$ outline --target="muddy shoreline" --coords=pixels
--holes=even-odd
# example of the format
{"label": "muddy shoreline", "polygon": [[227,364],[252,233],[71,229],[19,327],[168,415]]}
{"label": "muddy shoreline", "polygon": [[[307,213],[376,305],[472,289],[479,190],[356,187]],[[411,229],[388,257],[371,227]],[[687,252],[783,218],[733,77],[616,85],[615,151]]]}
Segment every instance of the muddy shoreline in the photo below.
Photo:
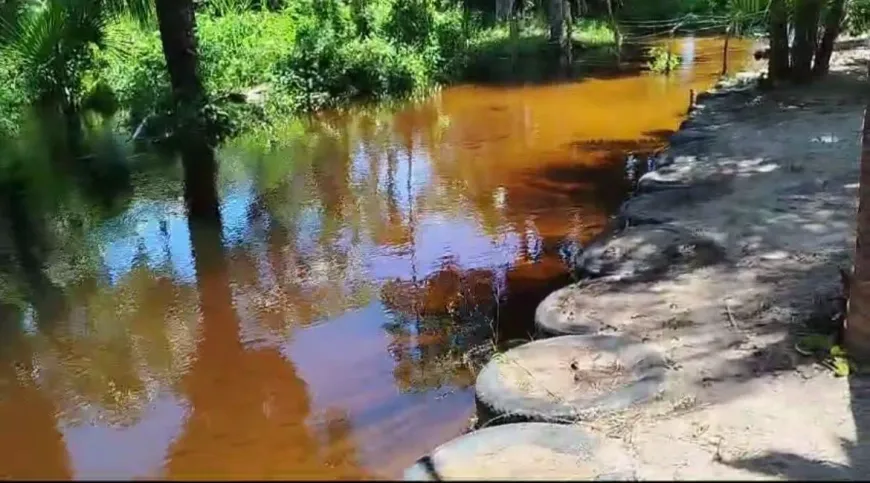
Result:
{"label": "muddy shoreline", "polygon": [[[613,334],[661,354],[667,362],[666,382],[657,400],[593,417],[579,417],[571,423],[608,445],[619,443],[621,454],[629,455],[631,474],[638,479],[855,478],[866,473],[870,459],[870,441],[860,436],[870,430],[870,392],[862,381],[836,377],[818,361],[795,350],[795,342],[810,329],[831,330],[842,316],[842,292],[838,272],[850,264],[854,239],[857,180],[858,135],[866,94],[866,71],[859,61],[869,49],[854,43],[836,52],[830,78],[813,85],[763,93],[751,86],[752,74],[744,74],[698,97],[698,102],[652,170],[639,178],[636,194],[627,200],[604,234],[575,260],[576,269],[587,277],[548,296],[536,311],[536,324],[542,335]],[[554,368],[532,368],[525,386],[506,372],[498,382],[487,376],[487,407],[498,407],[507,416],[517,416],[510,406],[522,399],[526,420],[548,421],[545,414],[530,414],[527,408],[554,398],[566,412],[578,403],[568,384],[548,391],[524,390],[537,375],[555,381]],[[566,362],[543,352],[524,358],[540,365],[549,357],[561,367]],[[583,474],[598,464],[593,459],[580,463]],[[433,452],[432,462],[450,467]],[[491,364],[504,364],[512,350]]]}

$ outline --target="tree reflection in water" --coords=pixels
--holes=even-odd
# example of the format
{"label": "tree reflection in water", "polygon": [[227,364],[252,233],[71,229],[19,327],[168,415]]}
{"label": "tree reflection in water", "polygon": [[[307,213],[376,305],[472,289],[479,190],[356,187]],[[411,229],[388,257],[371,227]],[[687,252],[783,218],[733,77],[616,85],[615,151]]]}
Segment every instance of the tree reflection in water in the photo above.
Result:
{"label": "tree reflection in water", "polygon": [[[240,321],[233,305],[228,259],[221,236],[222,228],[219,211],[213,219],[190,219],[189,223],[200,303],[201,330],[196,359],[181,383],[191,407],[185,429],[171,447],[166,476],[173,478],[304,478],[317,476],[324,463],[317,442],[305,422],[311,411],[305,382],[298,376],[292,364],[273,346],[246,348],[240,339]],[[332,461],[332,470],[347,478],[364,476],[352,460]],[[199,155],[213,155],[201,151]]]}

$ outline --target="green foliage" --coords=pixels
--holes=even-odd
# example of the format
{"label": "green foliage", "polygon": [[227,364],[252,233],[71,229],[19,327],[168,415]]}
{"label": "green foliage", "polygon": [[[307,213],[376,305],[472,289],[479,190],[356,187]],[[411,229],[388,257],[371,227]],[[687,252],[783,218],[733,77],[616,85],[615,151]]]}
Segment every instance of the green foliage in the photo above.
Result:
{"label": "green foliage", "polygon": [[335,1],[325,1],[315,5],[320,14],[298,19],[293,47],[274,69],[276,84],[292,110],[313,110],[364,98],[378,99],[411,94],[455,73],[461,65],[466,42],[461,13],[458,9],[436,10],[433,2],[422,0],[383,0],[365,5],[358,3],[345,4]]}
{"label": "green foliage", "polygon": [[252,9],[253,5],[253,0],[208,0],[205,6],[204,11],[214,16],[218,17],[236,14],[236,15],[245,13]]}
{"label": "green foliage", "polygon": [[870,31],[870,0],[851,0],[847,5],[847,12],[845,30],[851,35],[859,35]]}
{"label": "green foliage", "polygon": [[661,21],[673,19],[691,14],[702,16],[717,15],[723,12],[726,0],[658,0],[654,1],[644,0],[623,0],[619,16],[626,19],[649,21],[657,20]]}
{"label": "green foliage", "polygon": [[803,355],[818,358],[821,363],[833,371],[836,376],[841,377],[845,377],[849,375],[851,371],[851,366],[848,355],[843,347],[835,344],[833,336],[815,333],[811,333],[803,336],[797,342],[795,346],[796,350]]}
{"label": "green foliage", "polygon": [[28,98],[39,103],[62,107],[65,111],[75,110],[80,104],[85,87],[84,82],[86,74],[92,69],[95,50],[105,47],[104,36],[106,24],[126,11],[143,22],[150,16],[150,3],[146,0],[45,0],[37,2],[13,2],[18,8],[4,10],[0,20],[0,55],[14,59],[22,70],[22,86]]}
{"label": "green foliage", "polygon": [[130,19],[122,19],[109,25],[106,30],[107,48],[99,52],[95,63],[96,69],[96,77],[110,87],[119,103],[125,111],[121,120],[132,133],[146,117],[164,115],[171,111],[172,106],[170,86],[161,44],[159,33],[155,30],[140,26]]}
{"label": "green foliage", "polygon": [[767,27],[767,13],[769,0],[727,0],[724,5],[724,14],[728,27],[733,34],[739,35],[752,30],[757,30],[764,31]]}
{"label": "green foliage", "polygon": [[[460,77],[468,54],[468,23],[461,8],[429,0],[297,0],[278,10],[269,10],[276,2],[240,0],[211,0],[198,6],[197,18],[201,76],[211,99],[205,114],[213,121],[216,139],[275,116],[332,106],[350,101],[405,96]],[[74,111],[82,108],[108,115],[118,112],[117,122],[148,139],[166,138],[178,114],[174,110],[160,36],[148,10],[135,0],[46,0],[39,9],[23,13],[0,12],[0,17],[14,17],[16,24],[5,25],[0,79],[10,78],[6,85],[17,87],[0,93],[0,130],[13,131],[20,107],[33,99],[49,99]],[[247,103],[249,92],[262,93],[255,105]],[[82,6],[106,6],[102,13]],[[28,72],[27,78],[14,72]]]}
{"label": "green foliage", "polygon": [[392,39],[400,44],[426,48],[432,43],[431,37],[433,33],[435,21],[431,2],[427,0],[395,0],[385,26],[386,34]]}
{"label": "green foliage", "polygon": [[[471,36],[463,77],[486,81],[506,79],[514,80],[534,81],[546,79],[547,74],[553,70],[553,56],[549,55],[552,51],[548,39],[549,29],[545,22],[540,19],[532,17],[520,19],[516,38],[511,38],[509,25],[503,24],[478,30]],[[615,34],[606,21],[584,18],[575,21],[572,33],[575,51],[584,60],[609,60],[613,57],[610,52],[615,46]],[[522,68],[514,68],[513,59],[518,61]]]}
{"label": "green foliage", "polygon": [[651,49],[650,53],[651,59],[647,64],[649,70],[656,73],[664,73],[669,72],[677,68],[681,64],[682,60],[680,56],[674,52],[670,52],[664,47],[657,46]]}
{"label": "green foliage", "polygon": [[24,87],[22,82],[22,78],[19,74],[21,67],[14,57],[0,56],[0,83],[3,87],[0,91],[0,137],[13,134],[18,130],[22,108],[26,105],[26,99],[24,93]]}
{"label": "green foliage", "polygon": [[840,346],[834,345],[836,346],[831,347],[830,354],[830,365],[836,376],[841,377],[848,377],[850,373],[850,365],[846,351]]}
{"label": "green foliage", "polygon": [[242,90],[253,87],[268,80],[266,76],[272,67],[287,53],[294,42],[296,30],[296,19],[289,15],[279,13],[247,11],[237,14],[214,17],[204,15],[199,19],[198,28],[201,72],[209,91],[215,95]]}

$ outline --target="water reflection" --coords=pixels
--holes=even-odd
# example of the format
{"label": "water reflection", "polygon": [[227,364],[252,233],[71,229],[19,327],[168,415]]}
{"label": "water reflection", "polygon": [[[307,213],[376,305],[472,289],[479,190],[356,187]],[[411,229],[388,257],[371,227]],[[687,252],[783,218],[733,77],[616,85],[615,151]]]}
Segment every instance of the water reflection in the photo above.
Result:
{"label": "water reflection", "polygon": [[[187,219],[181,170],[175,159],[135,152],[99,125],[91,125],[79,148],[88,155],[66,168],[51,151],[50,133],[37,132],[0,148],[0,312],[0,424],[16,431],[0,431],[0,477],[361,478],[394,475],[418,455],[463,430],[474,405],[467,356],[479,347],[529,336],[536,302],[570,279],[562,259],[597,235],[625,194],[622,155],[658,149],[663,133],[679,125],[690,88],[700,89],[714,80],[721,63],[710,61],[686,69],[688,77],[629,76],[558,85],[504,89],[468,86],[449,89],[436,99],[401,109],[330,114],[276,126],[273,132],[235,139],[217,153],[192,149],[186,156],[218,157],[220,206],[212,196],[198,204],[199,220]],[[720,43],[696,39],[694,59],[717,59]]]}

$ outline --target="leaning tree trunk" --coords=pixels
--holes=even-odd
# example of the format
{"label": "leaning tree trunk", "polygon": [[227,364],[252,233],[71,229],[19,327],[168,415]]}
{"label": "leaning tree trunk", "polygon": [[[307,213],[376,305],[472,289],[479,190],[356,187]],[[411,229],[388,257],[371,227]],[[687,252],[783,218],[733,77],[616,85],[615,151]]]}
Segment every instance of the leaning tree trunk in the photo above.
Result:
{"label": "leaning tree trunk", "polygon": [[771,0],[769,8],[769,30],[770,46],[768,76],[772,83],[778,83],[788,78],[790,74],[790,60],[788,26],[788,13],[786,0]]}
{"label": "leaning tree trunk", "polygon": [[828,73],[830,65],[830,60],[832,55],[835,42],[841,31],[845,17],[846,6],[847,0],[832,0],[826,15],[825,22],[824,33],[816,51],[813,70],[813,74],[817,76],[823,76]]}
{"label": "leaning tree trunk", "polygon": [[853,358],[866,361],[870,360],[870,107],[865,109],[860,167],[859,204],[857,218],[857,236],[854,260],[854,271],[849,286],[849,297],[845,335],[845,340],[849,353]]}
{"label": "leaning tree trunk", "polygon": [[181,127],[185,137],[182,156],[185,180],[185,199],[188,210],[188,216],[204,220],[214,220],[218,199],[216,184],[217,180],[217,165],[213,155],[208,155],[209,151],[205,123],[201,112],[205,99],[205,94],[198,70],[196,24],[193,0],[156,0],[155,5],[164,54],[168,70],[177,112],[181,114],[183,121]]}
{"label": "leaning tree trunk", "polygon": [[810,80],[812,75],[812,61],[816,50],[820,15],[823,4],[822,0],[798,0],[795,12],[795,36],[792,54],[792,66],[794,79],[798,82],[805,82]]}

